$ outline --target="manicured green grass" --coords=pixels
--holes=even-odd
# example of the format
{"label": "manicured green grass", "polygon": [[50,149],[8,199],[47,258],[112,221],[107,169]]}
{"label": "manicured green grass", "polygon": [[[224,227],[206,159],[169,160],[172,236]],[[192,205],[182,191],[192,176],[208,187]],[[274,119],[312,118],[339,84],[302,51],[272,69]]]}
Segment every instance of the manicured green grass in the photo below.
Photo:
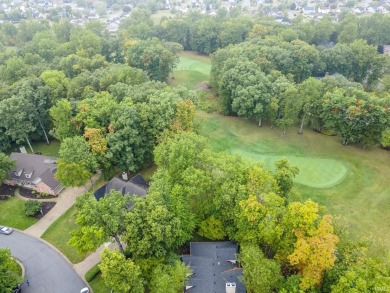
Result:
{"label": "manicured green grass", "polygon": [[168,10],[160,10],[156,13],[151,15],[151,18],[154,24],[156,25],[160,24],[162,18],[166,17],[169,18],[176,18],[176,15],[172,13]]}
{"label": "manicured green grass", "polygon": [[184,51],[180,56],[180,63],[175,67],[174,72],[175,79],[170,78],[168,83],[172,86],[176,86],[180,85],[185,86],[189,88],[194,88],[198,84],[204,81],[208,81],[211,68],[210,58],[206,56],[202,56],[195,53],[196,52]]}
{"label": "manicured green grass", "polygon": [[108,288],[106,284],[104,282],[102,278],[100,273],[90,282],[89,283],[90,287],[92,288],[94,293],[110,293],[110,288]]}
{"label": "manicured green grass", "polygon": [[254,160],[263,162],[268,169],[274,169],[275,163],[278,159],[286,158],[293,164],[299,167],[299,173],[295,179],[295,183],[297,183],[312,187],[321,188],[329,188],[338,184],[344,180],[347,175],[348,169],[346,163],[331,159],[325,159],[313,157],[301,157],[285,155],[285,156],[262,155],[260,151],[247,151],[245,147],[244,148],[232,149],[231,152],[239,154],[243,156]]}
{"label": "manicured green grass", "polygon": [[75,206],[73,206],[67,211],[50,226],[45,232],[42,236],[42,238],[54,245],[58,249],[73,263],[78,263],[84,260],[87,255],[86,253],[82,254],[80,253],[74,248],[68,244],[69,239],[71,238],[70,233],[76,229],[77,229],[77,225],[75,222],[75,216],[76,210]]}
{"label": "manicured green grass", "polygon": [[[51,139],[49,145],[45,142],[47,141],[37,142],[32,143],[32,145],[34,152],[39,152],[43,154],[44,155],[49,156],[58,157],[58,153],[60,146],[60,142],[57,140]],[[31,151],[26,145],[26,149],[28,153],[31,153]]]}
{"label": "manicured green grass", "polygon": [[14,228],[22,230],[26,229],[38,221],[35,218],[26,216],[24,210],[24,201],[20,199],[13,197],[7,200],[0,200],[0,225],[8,226]]}
{"label": "manicured green grass", "polygon": [[351,235],[356,236],[371,234],[378,240],[390,248],[389,222],[390,224],[390,186],[389,182],[390,174],[390,152],[376,147],[364,149],[353,145],[346,147],[341,144],[341,140],[337,137],[331,137],[306,129],[302,135],[297,135],[297,128],[290,128],[284,135],[282,130],[276,127],[272,128],[266,125],[260,128],[254,122],[234,117],[226,117],[215,113],[211,114],[199,112],[203,124],[202,134],[208,137],[213,149],[230,153],[238,153],[251,160],[263,160],[265,167],[270,168],[277,158],[286,157],[301,169],[296,181],[295,187],[302,195],[304,199],[311,198],[325,207],[327,212],[346,217],[350,224]]}

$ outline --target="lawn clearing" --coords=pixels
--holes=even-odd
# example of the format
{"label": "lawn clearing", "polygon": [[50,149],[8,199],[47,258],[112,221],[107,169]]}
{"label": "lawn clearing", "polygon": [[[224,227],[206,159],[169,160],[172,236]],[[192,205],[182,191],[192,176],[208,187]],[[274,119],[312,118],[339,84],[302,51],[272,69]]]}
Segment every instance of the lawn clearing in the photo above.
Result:
{"label": "lawn clearing", "polygon": [[371,235],[389,248],[390,244],[389,226],[390,220],[390,185],[388,181],[390,177],[390,152],[375,147],[363,149],[353,145],[346,147],[341,144],[341,140],[337,137],[331,137],[306,129],[302,135],[297,135],[297,128],[290,128],[284,135],[282,130],[276,127],[272,128],[266,125],[260,128],[254,122],[234,117],[226,117],[216,113],[210,114],[199,111],[198,116],[203,120],[201,133],[209,138],[209,143],[214,150],[240,154],[252,160],[263,160],[266,167],[270,168],[275,160],[285,156],[300,168],[300,174],[296,179],[295,189],[301,193],[304,199],[311,198],[325,207],[327,212],[346,217],[350,224],[350,231],[352,236]]}
{"label": "lawn clearing", "polygon": [[12,197],[7,200],[0,200],[0,225],[8,226],[14,228],[22,230],[26,229],[32,225],[37,222],[37,219],[33,217],[29,217],[25,215],[24,206],[24,201],[18,198]]}
{"label": "lawn clearing", "polygon": [[151,18],[154,24],[155,25],[159,25],[163,17],[164,18],[176,18],[176,15],[172,13],[168,10],[160,10],[156,13],[151,15]]}
{"label": "lawn clearing", "polygon": [[275,162],[279,159],[286,158],[293,164],[299,167],[299,173],[293,182],[301,184],[311,187],[320,188],[330,188],[342,182],[347,175],[348,169],[346,165],[339,161],[331,159],[324,159],[313,157],[281,156],[262,155],[258,153],[246,151],[242,149],[232,149],[231,152],[242,155],[244,157],[263,162],[268,169],[274,170]]}
{"label": "lawn clearing", "polygon": [[111,291],[109,287],[105,284],[103,279],[102,278],[101,273],[99,273],[93,280],[89,282],[90,287],[92,288],[94,293],[110,293]]}
{"label": "lawn clearing", "polygon": [[77,229],[77,225],[75,222],[75,216],[76,210],[75,206],[73,206],[67,211],[50,226],[45,232],[42,236],[42,238],[54,245],[58,249],[73,263],[78,263],[84,260],[87,255],[86,253],[82,254],[80,253],[74,248],[68,244],[68,242],[71,236],[70,235],[71,232]]}
{"label": "lawn clearing", "polygon": [[172,86],[176,86],[180,85],[185,86],[189,88],[194,88],[198,84],[204,81],[208,81],[210,73],[211,67],[210,58],[206,56],[201,56],[194,52],[186,51],[180,54],[180,60],[179,64],[175,67],[174,72],[175,79],[170,78],[168,83]]}
{"label": "lawn clearing", "polygon": [[[50,156],[54,157],[58,157],[58,153],[60,146],[60,142],[57,140],[53,140],[55,139],[51,140],[49,146],[46,142],[33,142],[32,145],[34,152],[37,153],[37,152],[42,153],[42,155]],[[26,149],[28,153],[31,153],[30,147],[26,146]]]}

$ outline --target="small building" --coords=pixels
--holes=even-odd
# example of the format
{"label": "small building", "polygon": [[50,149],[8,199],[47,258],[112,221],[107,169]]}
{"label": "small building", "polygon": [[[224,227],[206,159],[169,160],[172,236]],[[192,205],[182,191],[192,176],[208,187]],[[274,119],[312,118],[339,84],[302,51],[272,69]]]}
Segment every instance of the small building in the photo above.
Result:
{"label": "small building", "polygon": [[94,196],[98,201],[112,190],[118,191],[124,195],[126,194],[131,195],[136,195],[140,197],[146,196],[148,187],[148,184],[140,174],[138,174],[131,179],[126,181],[126,177],[122,178],[116,177],[113,178],[100,188],[94,193]]}
{"label": "small building", "polygon": [[3,180],[5,184],[13,186],[19,186],[39,192],[57,196],[63,189],[63,187],[59,181],[55,179],[55,173],[57,169],[56,158],[36,154],[16,153],[11,153],[10,158],[11,160],[15,161],[15,169],[10,170],[8,179]]}
{"label": "small building", "polygon": [[242,279],[243,273],[237,262],[237,245],[233,242],[228,241],[224,242],[190,242],[190,255],[182,255],[182,261],[192,269],[192,274],[185,288],[185,292],[192,293],[245,293],[246,291],[244,284],[240,280]]}

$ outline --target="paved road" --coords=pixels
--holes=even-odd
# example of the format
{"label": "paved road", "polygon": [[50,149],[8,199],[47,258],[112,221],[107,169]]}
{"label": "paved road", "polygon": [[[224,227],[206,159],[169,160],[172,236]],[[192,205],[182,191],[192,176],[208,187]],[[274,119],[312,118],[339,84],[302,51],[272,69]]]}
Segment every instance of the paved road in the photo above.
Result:
{"label": "paved road", "polygon": [[24,265],[26,270],[25,277],[30,283],[30,288],[24,283],[22,286],[22,293],[79,293],[81,289],[86,286],[82,280],[77,274],[72,267],[59,253],[43,242],[33,237],[18,231],[14,231],[11,235],[4,235],[0,234],[0,248],[10,248],[12,252],[13,256],[17,257]]}

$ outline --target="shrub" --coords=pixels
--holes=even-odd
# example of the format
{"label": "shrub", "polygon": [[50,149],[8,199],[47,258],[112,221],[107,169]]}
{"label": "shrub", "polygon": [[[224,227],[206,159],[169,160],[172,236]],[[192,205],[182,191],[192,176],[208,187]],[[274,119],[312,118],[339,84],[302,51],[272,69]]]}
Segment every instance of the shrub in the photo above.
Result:
{"label": "shrub", "polygon": [[381,142],[382,147],[387,148],[389,148],[390,146],[390,129],[385,129],[387,130],[383,131],[382,135]]}
{"label": "shrub", "polygon": [[49,194],[47,193],[41,192],[40,195],[40,197],[44,198],[49,196]]}
{"label": "shrub", "polygon": [[25,203],[25,212],[27,216],[33,216],[39,212],[40,212],[42,207],[42,203],[39,202],[35,200],[27,200]]}
{"label": "shrub", "polygon": [[100,269],[98,265],[100,264],[98,264],[94,266],[85,274],[85,278],[87,282],[89,282],[93,280],[96,276],[96,275],[100,273]]}

